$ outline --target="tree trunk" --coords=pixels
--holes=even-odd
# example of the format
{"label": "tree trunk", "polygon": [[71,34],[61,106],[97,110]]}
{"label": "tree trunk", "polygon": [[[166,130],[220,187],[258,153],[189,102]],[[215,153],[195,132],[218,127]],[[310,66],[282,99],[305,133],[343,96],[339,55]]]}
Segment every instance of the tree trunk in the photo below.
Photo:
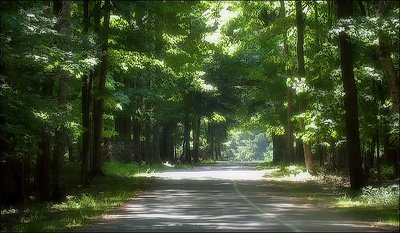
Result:
{"label": "tree trunk", "polygon": [[[357,91],[354,78],[352,49],[350,37],[344,31],[339,33],[339,39],[341,63],[341,69],[343,86],[345,94],[344,97],[345,119],[346,127],[347,147],[347,152],[349,161],[350,175],[350,182],[352,190],[359,190],[364,186],[365,182],[363,175],[361,163],[360,138],[359,137],[359,127],[358,108]],[[348,18],[352,17],[352,1],[348,0],[338,0],[337,2],[338,14],[338,18]]]}
{"label": "tree trunk", "polygon": [[274,134],[272,135],[273,147],[273,163],[279,163],[284,161],[285,143],[285,135],[278,135]]}
{"label": "tree trunk", "polygon": [[94,145],[93,164],[91,172],[92,175],[104,175],[102,168],[102,144],[103,121],[104,107],[104,97],[106,78],[108,66],[108,36],[110,17],[110,0],[105,0],[104,11],[105,13],[104,17],[104,21],[101,34],[101,48],[102,52],[101,59],[97,88],[98,96],[95,103],[94,114]]}
{"label": "tree trunk", "polygon": [[[384,34],[380,34],[378,40],[379,38],[379,46],[381,59],[383,64],[384,70],[388,79],[388,82],[390,90],[390,94],[392,102],[392,111],[397,114],[399,114],[400,108],[399,104],[400,94],[399,77],[394,66],[388,46],[389,42],[387,38]],[[396,143],[391,140],[388,140],[387,145],[387,155],[389,155],[392,163],[394,167],[395,173],[396,178],[400,178],[400,153],[399,142]],[[381,0],[378,7],[378,16],[382,17],[386,15],[385,3]]]}
{"label": "tree trunk", "polygon": [[145,125],[145,159],[146,163],[150,163],[152,159],[152,150],[151,139],[151,135],[150,130],[151,132],[151,127],[150,123],[147,122]]}
{"label": "tree trunk", "polygon": [[388,43],[386,38],[382,35],[380,35],[379,38],[379,45],[381,56],[382,61],[386,75],[388,78],[388,80],[392,102],[392,108],[393,112],[399,112],[399,95],[400,91],[398,76],[393,64],[390,54],[388,51]]}
{"label": "tree trunk", "polygon": [[[286,137],[286,147],[287,155],[285,159],[287,163],[288,162],[294,162],[294,148],[293,146],[294,142],[293,131],[293,124],[291,120],[291,118],[293,115],[293,91],[291,85],[292,84],[288,84],[286,92],[287,100],[287,116]],[[287,63],[289,59],[289,49],[287,39],[287,31],[286,29],[283,35],[284,50],[284,54],[285,60]],[[280,6],[281,6],[280,10],[280,14],[282,18],[286,18],[285,5],[284,0],[280,0]],[[286,77],[290,77],[290,71],[287,64],[285,64],[285,69]]]}
{"label": "tree trunk", "polygon": [[184,125],[184,131],[183,148],[183,157],[185,162],[190,163],[191,163],[190,146],[190,122],[187,120],[185,120]]}
{"label": "tree trunk", "polygon": [[296,153],[295,158],[295,162],[299,164],[304,164],[304,151],[303,144],[301,139],[296,139],[296,146],[295,151]]}
{"label": "tree trunk", "polygon": [[160,153],[160,127],[158,122],[156,122],[153,127],[153,155],[152,162],[159,163],[161,162]]}
{"label": "tree trunk", "polygon": [[208,133],[209,149],[210,155],[209,155],[211,159],[215,159],[214,154],[214,140],[215,136],[213,135],[215,135],[214,130],[215,132],[215,127],[213,123],[208,123]]}
{"label": "tree trunk", "polygon": [[140,123],[135,119],[133,123],[133,135],[134,153],[134,161],[141,162],[143,159],[141,155],[140,138],[141,134],[141,130]]}
{"label": "tree trunk", "polygon": [[174,123],[168,122],[164,125],[161,140],[162,144],[161,148],[162,161],[166,162],[167,161],[171,162],[175,162],[174,149],[174,140],[173,135]]}
{"label": "tree trunk", "polygon": [[[53,177],[52,200],[58,200],[63,199],[65,194],[62,185],[61,179],[63,167],[65,148],[66,148],[67,134],[65,126],[61,126],[56,132],[55,137],[55,146],[53,156]],[[72,2],[68,1],[62,1],[61,11],[59,12],[60,22],[60,34],[69,37],[71,36],[71,8]],[[68,71],[62,71],[59,78],[58,93],[58,102],[60,106],[64,111],[68,111],[67,110],[66,106],[68,102],[68,91],[70,75]],[[69,48],[64,47],[65,50]]]}
{"label": "tree trunk", "polygon": [[[90,70],[88,74],[83,76],[82,83],[82,93],[81,91],[82,98],[82,127],[83,127],[81,160],[81,179],[80,181],[81,185],[85,187],[89,185],[88,173],[89,171],[89,160],[91,136],[90,122],[91,98],[91,91],[92,87],[91,82],[93,74]],[[89,25],[90,21],[89,14],[89,0],[84,0],[84,33],[87,35],[89,31]]]}
{"label": "tree trunk", "polygon": [[[44,129],[42,135],[41,143],[40,144],[41,152],[39,156],[37,156],[36,169],[37,178],[36,176],[39,194],[39,201],[46,202],[50,200],[50,169],[51,147],[51,136],[47,129]],[[42,91],[42,95],[50,99],[52,95],[53,85],[53,80],[49,79],[43,83]]]}
{"label": "tree trunk", "polygon": [[200,120],[201,120],[200,116],[196,116],[193,123],[193,155],[194,161],[195,163],[199,162],[199,152],[200,134]]}
{"label": "tree trunk", "polygon": [[[305,76],[304,48],[304,23],[302,10],[302,4],[301,0],[296,0],[296,14],[297,36],[297,73],[299,77],[304,78]],[[303,141],[304,156],[306,168],[309,173],[314,174],[315,172],[313,156],[311,149],[311,145],[307,142]],[[300,96],[300,111],[302,112],[306,111],[307,101],[305,96]],[[305,131],[304,120],[302,120],[301,125],[302,130]]]}

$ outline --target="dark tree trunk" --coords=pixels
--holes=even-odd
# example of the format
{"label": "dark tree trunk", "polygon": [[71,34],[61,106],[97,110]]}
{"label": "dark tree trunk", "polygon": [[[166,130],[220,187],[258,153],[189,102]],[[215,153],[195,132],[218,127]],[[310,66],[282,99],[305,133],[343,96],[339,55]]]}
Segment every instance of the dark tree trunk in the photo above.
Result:
{"label": "dark tree trunk", "polygon": [[110,12],[111,4],[109,0],[106,0],[104,7],[104,21],[101,34],[100,36],[101,40],[101,51],[102,49],[101,61],[99,69],[99,74],[97,86],[97,92],[98,96],[95,103],[94,114],[94,144],[93,165],[91,171],[91,175],[104,175],[102,168],[102,141],[104,105],[104,97],[106,78],[108,66],[108,40],[110,17]]}
{"label": "dark tree trunk", "polygon": [[[36,168],[36,172],[37,176],[36,178],[38,187],[39,195],[39,201],[46,202],[50,200],[50,169],[51,147],[51,136],[47,129],[44,129],[42,135],[41,144],[40,142],[41,154],[37,157]],[[44,82],[42,89],[42,95],[45,97],[50,98],[52,95],[53,86],[54,82],[50,78]]]}
{"label": "dark tree trunk", "polygon": [[295,150],[296,154],[295,158],[295,162],[299,164],[304,164],[304,151],[303,144],[301,139],[296,139],[296,146]]}
{"label": "dark tree trunk", "polygon": [[167,161],[171,162],[175,162],[174,153],[174,149],[173,130],[174,124],[169,122],[164,126],[161,138],[161,147],[162,161],[166,162]]}
{"label": "dark tree trunk", "polygon": [[382,176],[381,175],[381,165],[380,148],[380,142],[379,131],[377,128],[375,132],[376,142],[376,164],[378,176],[378,181],[381,181]]}
{"label": "dark tree trunk", "polygon": [[272,138],[273,144],[273,163],[279,163],[284,162],[285,158],[284,153],[285,155],[285,135],[279,135],[273,134]]}
{"label": "dark tree trunk", "polygon": [[153,155],[152,162],[159,163],[161,162],[160,151],[160,127],[158,122],[156,122],[153,127]]}
{"label": "dark tree trunk", "polygon": [[191,163],[190,146],[190,123],[187,119],[184,123],[184,131],[183,148],[183,157],[185,162],[190,163]]}
{"label": "dark tree trunk", "polygon": [[214,124],[210,122],[209,124],[208,122],[208,130],[207,135],[208,135],[207,139],[208,137],[209,151],[210,155],[209,155],[211,159],[215,159],[214,156],[214,136],[215,132],[214,134],[215,129],[214,128]]}
{"label": "dark tree trunk", "polygon": [[69,142],[68,145],[68,156],[69,162],[75,162],[74,150],[74,146],[72,142]]}
{"label": "dark tree trunk", "polygon": [[199,152],[200,134],[200,120],[201,122],[200,116],[196,116],[193,123],[193,158],[195,163],[199,162]]}
{"label": "dark tree trunk", "polygon": [[[350,178],[351,188],[354,190],[359,190],[364,186],[365,182],[362,170],[359,131],[358,104],[357,95],[357,90],[354,78],[353,65],[353,60],[351,40],[344,30],[339,35],[339,39],[341,63],[341,69],[343,86],[345,94],[344,99],[346,129],[347,145],[346,147],[349,160]],[[338,18],[348,18],[352,17],[352,1],[348,0],[337,0]]]}
{"label": "dark tree trunk", "polygon": [[141,148],[140,144],[141,130],[140,123],[136,120],[134,120],[133,125],[133,135],[134,153],[134,161],[141,162],[143,159],[141,155]]}
{"label": "dark tree trunk", "polygon": [[146,163],[150,163],[152,159],[152,153],[151,136],[151,127],[150,123],[146,123],[145,126],[145,159]]}
{"label": "dark tree trunk", "polygon": [[[59,200],[63,199],[65,194],[62,185],[61,179],[63,167],[65,148],[66,148],[67,134],[65,126],[61,126],[56,132],[55,137],[55,146],[53,156],[53,176],[52,199],[55,200]],[[61,9],[58,13],[60,18],[60,34],[69,37],[71,34],[71,8],[72,2],[67,1],[63,0],[62,3]],[[66,71],[62,71],[60,75],[58,87],[58,101],[60,108],[66,111],[66,106],[68,102],[68,94],[70,74]],[[64,47],[65,50],[69,48]]]}

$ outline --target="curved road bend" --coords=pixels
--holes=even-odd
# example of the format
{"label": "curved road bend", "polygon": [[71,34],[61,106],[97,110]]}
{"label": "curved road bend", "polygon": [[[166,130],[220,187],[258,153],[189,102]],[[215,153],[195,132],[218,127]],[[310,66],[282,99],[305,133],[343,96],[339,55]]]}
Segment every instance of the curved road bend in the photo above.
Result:
{"label": "curved road bend", "polygon": [[236,163],[220,163],[215,165],[182,170],[178,169],[150,175],[157,177],[152,187],[137,198],[129,202],[123,207],[107,215],[101,220],[88,227],[81,228],[77,231],[97,231],[162,232],[220,231],[269,232],[283,231],[290,232],[313,231],[334,231],[355,232],[380,231],[367,223],[349,219],[327,209],[314,208],[300,201],[279,195],[275,192],[268,192],[268,182],[262,179],[264,172],[255,170],[254,164]]}

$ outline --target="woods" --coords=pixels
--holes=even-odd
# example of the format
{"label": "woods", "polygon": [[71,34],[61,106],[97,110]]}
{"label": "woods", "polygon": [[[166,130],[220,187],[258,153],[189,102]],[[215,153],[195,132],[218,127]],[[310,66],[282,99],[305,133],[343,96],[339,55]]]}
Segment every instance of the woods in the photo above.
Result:
{"label": "woods", "polygon": [[[31,197],[40,202],[59,201],[66,198],[65,164],[78,161],[80,172],[80,188],[89,187],[95,177],[104,176],[103,163],[116,160],[125,163],[147,164],[164,162],[194,164],[208,159],[227,160],[236,154],[246,157],[239,147],[233,147],[232,138],[246,138],[237,135],[237,131],[261,130],[273,145],[273,162],[285,164],[304,164],[311,175],[325,169],[329,172],[344,171],[350,179],[351,189],[360,191],[370,180],[399,179],[400,156],[399,97],[399,2],[386,0],[372,1],[215,1],[188,1],[176,2],[88,0],[78,1],[56,0],[52,1],[1,1],[1,146],[1,206],[27,205]],[[383,177],[384,169],[389,169],[389,174]]]}

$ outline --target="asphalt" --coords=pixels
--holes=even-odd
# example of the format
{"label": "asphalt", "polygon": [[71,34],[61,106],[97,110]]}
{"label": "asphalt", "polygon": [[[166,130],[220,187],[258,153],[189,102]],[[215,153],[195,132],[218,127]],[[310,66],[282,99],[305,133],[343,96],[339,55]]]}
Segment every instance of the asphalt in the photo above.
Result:
{"label": "asphalt", "polygon": [[143,194],[127,203],[121,208],[106,215],[99,221],[87,227],[78,229],[78,231],[115,232],[215,232],[305,232],[376,232],[381,230],[373,227],[368,223],[351,219],[347,216],[342,216],[330,209],[323,209],[314,207],[299,199],[290,198],[283,193],[273,192],[274,186],[262,177],[265,172],[255,170],[253,163],[221,163],[220,164],[190,169],[176,169],[151,175],[156,177],[154,184]]}

